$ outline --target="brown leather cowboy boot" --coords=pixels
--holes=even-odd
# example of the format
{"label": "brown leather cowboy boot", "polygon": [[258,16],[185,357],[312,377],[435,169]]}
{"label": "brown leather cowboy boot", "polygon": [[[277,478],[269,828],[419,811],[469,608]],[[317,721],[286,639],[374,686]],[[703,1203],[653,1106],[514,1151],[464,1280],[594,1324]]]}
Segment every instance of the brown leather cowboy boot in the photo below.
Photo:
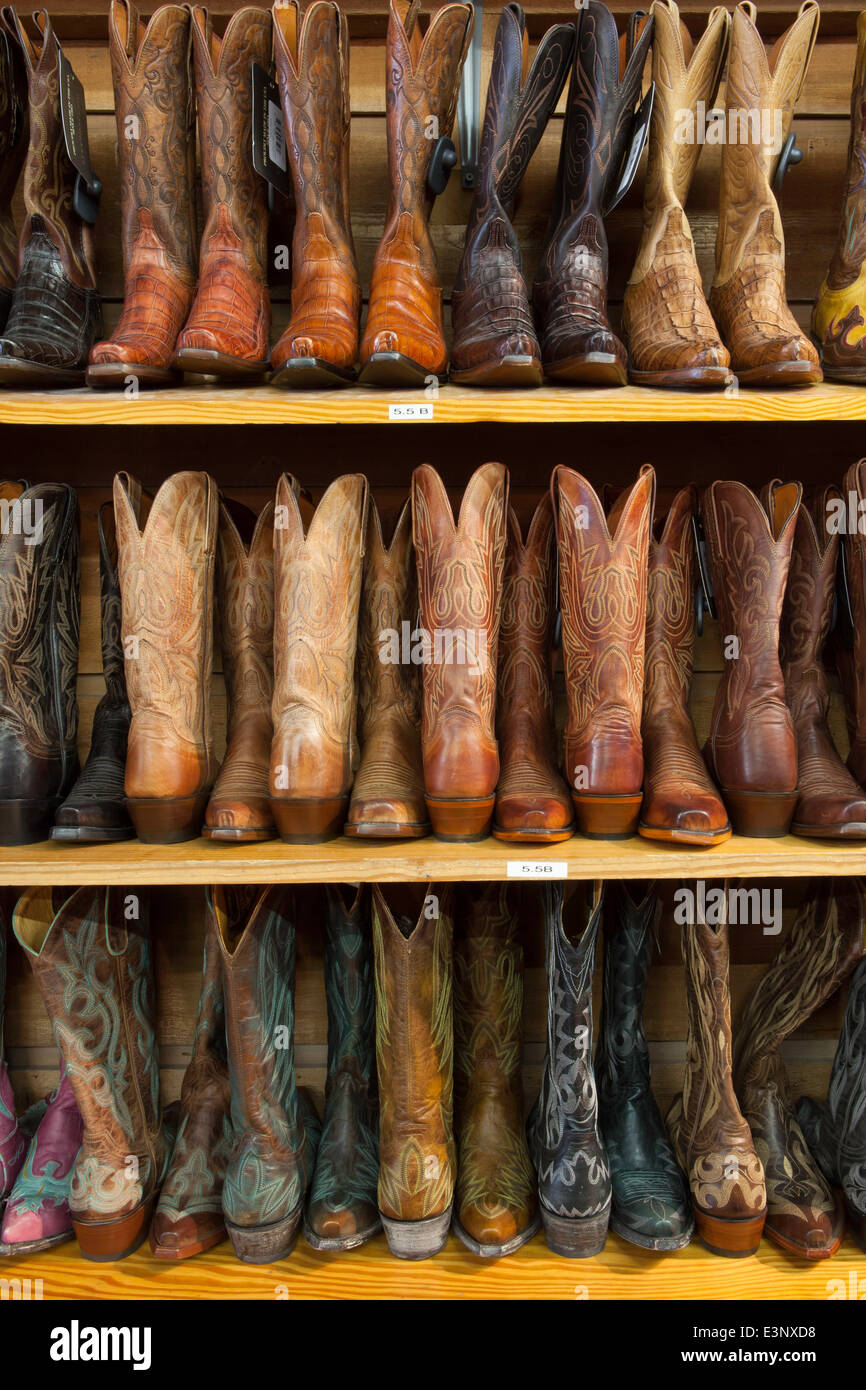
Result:
{"label": "brown leather cowboy boot", "polygon": [[272,736],[274,584],[273,538],[274,532],[274,504],[269,502],[257,518],[244,505],[223,498],[220,508],[216,563],[217,604],[228,709],[226,754],[208,803],[202,836],[235,843],[274,839],[277,833],[270,807],[268,791],[268,769]]}
{"label": "brown leather cowboy boot", "polygon": [[277,486],[274,540],[275,588],[273,735],[269,774],[270,807],[281,837],[288,843],[316,843],[340,835],[345,821],[354,769],[355,663],[368,493],[366,480],[359,474],[340,477],[329,486],[307,526],[289,480],[284,473]]}
{"label": "brown leather cowboy boot", "polygon": [[726,386],[732,379],[729,354],[720,339],[703,295],[692,235],[684,207],[703,141],[695,138],[697,111],[712,107],[724,61],[730,29],[730,15],[720,6],[711,11],[704,34],[694,46],[674,0],[654,0],[651,11],[654,22],[652,69],[654,92],[644,193],[643,230],[635,264],[623,297],[623,330],[629,353],[629,380],[644,386],[697,387]]}
{"label": "brown leather cowboy boot", "polygon": [[[812,384],[823,379],[816,350],[799,328],[786,301],[784,233],[772,183],[780,152],[790,132],[795,106],[805,78],[818,29],[819,12],[816,0],[805,0],[793,25],[778,39],[768,57],[755,23],[756,7],[745,0],[734,11],[725,90],[726,139],[723,145],[715,276],[708,305],[730,354],[732,368],[741,384],[780,387]],[[732,138],[731,126],[737,123],[739,138]]]}
{"label": "brown leather cowboy boot", "polygon": [[12,203],[27,150],[29,131],[29,112],[27,94],[27,77],[23,54],[14,29],[6,26],[0,9],[0,333],[4,328],[11,304],[18,271],[18,239],[13,218]]}
{"label": "brown leather cowboy boot", "polygon": [[769,483],[760,499],[741,482],[714,482],[703,494],[701,506],[726,667],[716,691],[710,735],[703,753],[711,775],[723,794],[735,832],[748,837],[777,837],[787,833],[797,801],[797,747],[779,657],[779,630],[797,514],[802,492],[800,484]]}
{"label": "brown leather cowboy boot", "polygon": [[850,466],[845,476],[843,488],[846,511],[852,514],[854,525],[848,524],[844,533],[845,574],[851,611],[853,632],[853,650],[845,653],[840,669],[850,744],[847,766],[860,787],[866,786],[866,459]]}
{"label": "brown leather cowboy boot", "polygon": [[630,491],[618,500],[616,513],[608,519],[592,487],[580,474],[562,466],[555,468],[550,485],[559,547],[559,582],[562,612],[562,638],[568,712],[564,743],[564,773],[570,779],[578,829],[591,838],[626,838],[637,830],[643,780],[641,716],[643,702],[648,550],[655,489],[655,471],[646,464]]}
{"label": "brown leather cowboy boot", "polygon": [[651,839],[703,846],[719,844],[732,835],[728,814],[701,757],[688,706],[692,669],[694,632],[695,546],[692,525],[697,495],[692,485],[679,491],[655,523],[649,549],[645,671],[642,730],[645,765],[644,794],[639,823],[639,834]]}
{"label": "brown leather cowboy boot", "polygon": [[556,555],[551,500],[546,493],[534,513],[525,544],[518,519],[510,506],[507,513],[507,542],[502,593],[496,723],[500,752],[500,777],[497,785],[493,835],[501,840],[553,843],[567,839],[574,831],[574,815],[569,790],[559,773],[555,751],[552,667],[553,634],[556,617]]}
{"label": "brown leather cowboy boot", "polygon": [[123,312],[111,338],[92,347],[86,382],[92,387],[122,388],[131,375],[142,386],[163,384],[177,378],[171,364],[176,341],[192,305],[197,275],[197,253],[195,195],[195,120],[191,66],[190,9],[185,5],[166,4],[157,9],[146,26],[131,0],[112,0],[109,15],[109,35],[120,163],[124,301]]}
{"label": "brown leather cowboy boot", "polygon": [[252,123],[251,62],[269,69],[272,49],[271,15],[267,10],[247,6],[231,15],[222,41],[214,34],[207,10],[198,4],[191,9],[205,223],[200,252],[199,283],[189,317],[178,338],[172,364],[178,370],[235,378],[260,377],[268,368],[271,313],[267,282],[267,197],[265,181],[254,171],[251,155]]}
{"label": "brown leather cowboy boot", "polygon": [[465,490],[456,527],[453,510],[439,475],[426,463],[414,471],[412,483],[413,532],[418,568],[420,622],[425,646],[422,670],[422,751],[426,801],[435,836],[443,840],[472,841],[485,837],[491,822],[500,767],[495,731],[497,657],[505,546],[508,476],[504,466],[489,462],[476,471]]}
{"label": "brown leather cowboy boot", "polygon": [[374,258],[367,319],[360,349],[362,383],[415,387],[423,386],[428,376],[443,378],[448,364],[442,317],[442,292],[428,223],[435,195],[427,184],[431,158],[439,139],[450,137],[454,121],[460,76],[472,33],[473,9],[472,4],[448,3],[435,12],[424,35],[420,26],[420,0],[391,0],[387,42],[387,118],[389,177],[389,201],[385,229]]}
{"label": "brown leather cowboy boot", "polygon": [[361,294],[349,213],[349,158],[351,118],[349,100],[349,42],[347,21],[336,4],[323,0],[312,3],[301,18],[296,0],[287,5],[274,3],[274,43],[296,207],[292,257],[292,314],[287,328],[271,353],[272,385],[300,388],[336,386],[355,379]]}
{"label": "brown leather cowboy boot", "polygon": [[142,528],[139,522],[141,486],[125,472],[114,477],[114,498],[122,608],[126,683],[132,715],[125,773],[127,805],[140,840],[152,843],[173,843],[196,837],[200,832],[214,771],[211,701],[214,569],[218,519],[217,486],[207,474],[186,472],[173,475],[158,490]]}
{"label": "brown leather cowboy boot", "polygon": [[372,501],[369,509],[358,637],[359,731],[361,754],[344,833],[353,837],[416,838],[430,833],[430,823],[425,802],[420,733],[421,680],[417,664],[412,659],[412,628],[417,609],[417,576],[412,542],[411,509],[408,500],[401,511],[389,548],[385,548],[378,511]]}

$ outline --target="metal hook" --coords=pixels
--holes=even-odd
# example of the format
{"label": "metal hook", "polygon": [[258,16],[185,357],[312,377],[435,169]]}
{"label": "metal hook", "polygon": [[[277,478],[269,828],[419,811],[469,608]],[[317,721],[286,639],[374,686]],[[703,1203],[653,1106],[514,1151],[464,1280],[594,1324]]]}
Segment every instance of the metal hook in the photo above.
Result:
{"label": "metal hook", "polygon": [[465,64],[458,99],[458,116],[461,162],[461,186],[465,189],[475,189],[477,179],[480,145],[481,109],[481,72],[483,17],[483,5],[480,0],[474,0],[474,28],[469,50]]}

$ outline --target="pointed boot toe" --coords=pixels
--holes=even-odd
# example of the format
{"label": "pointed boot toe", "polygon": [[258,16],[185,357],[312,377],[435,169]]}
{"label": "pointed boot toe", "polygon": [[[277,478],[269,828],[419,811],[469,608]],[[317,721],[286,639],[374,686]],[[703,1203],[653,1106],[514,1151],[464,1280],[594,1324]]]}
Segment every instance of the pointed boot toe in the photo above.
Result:
{"label": "pointed boot toe", "polygon": [[312,1201],[304,1225],[305,1239],[314,1249],[337,1251],[347,1250],[360,1247],[383,1229],[378,1209],[374,1202],[356,1201],[342,1208],[332,1209],[321,1202]]}
{"label": "pointed boot toe", "polygon": [[154,1258],[177,1261],[192,1257],[227,1240],[227,1233],[222,1211],[199,1212],[174,1218],[157,1211],[152,1222],[149,1239],[150,1249]]}
{"label": "pointed boot toe", "polygon": [[[615,1175],[610,1228],[624,1239],[645,1249],[663,1252],[680,1249],[689,1244],[695,1234],[695,1219],[683,1189],[677,1190],[666,1183],[652,1196],[640,1191],[624,1197],[617,1190],[621,1180],[620,1175]],[[651,1180],[658,1175],[635,1174],[636,1182],[646,1189],[655,1185]]]}
{"label": "pointed boot toe", "polygon": [[498,1258],[511,1254],[529,1241],[541,1228],[541,1217],[537,1209],[496,1206],[482,1202],[465,1204],[453,1217],[454,1231],[464,1245],[473,1253],[483,1258]]}
{"label": "pointed boot toe", "polygon": [[764,1235],[785,1250],[804,1259],[816,1261],[832,1257],[840,1248],[845,1229],[844,1205],[841,1198],[837,1198],[831,1210],[801,1210],[795,1213],[769,1211],[764,1228]]}

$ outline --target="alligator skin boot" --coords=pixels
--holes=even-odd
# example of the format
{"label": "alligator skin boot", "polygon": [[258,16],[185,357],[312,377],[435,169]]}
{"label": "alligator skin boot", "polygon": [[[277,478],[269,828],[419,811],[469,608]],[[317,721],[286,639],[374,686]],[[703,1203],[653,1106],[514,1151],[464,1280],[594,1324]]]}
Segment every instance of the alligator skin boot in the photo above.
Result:
{"label": "alligator skin boot", "polygon": [[328,1017],[328,1058],[323,1128],[304,1225],[305,1238],[314,1249],[341,1251],[359,1247],[381,1230],[377,1198],[379,1167],[378,1114],[375,1040],[376,1004],[369,887],[363,884],[353,889],[334,884],[321,887],[325,902],[325,983]]}
{"label": "alligator skin boot", "polygon": [[11,304],[18,271],[18,240],[13,217],[12,203],[27,150],[29,133],[29,112],[27,94],[27,74],[22,51],[13,28],[7,28],[0,9],[0,334],[4,328]]}
{"label": "alligator skin boot", "polygon": [[26,1255],[50,1248],[75,1238],[69,1204],[72,1173],[82,1142],[84,1126],[72,1086],[64,1068],[59,1086],[49,1098],[47,1106],[29,1146],[26,1160],[17,1177],[4,1211],[0,1233],[0,1255]]}
{"label": "alligator skin boot", "polygon": [[385,229],[374,258],[367,318],[360,349],[362,383],[422,388],[429,377],[444,379],[448,363],[442,316],[442,291],[428,222],[435,196],[428,181],[432,157],[439,140],[451,137],[461,72],[472,35],[474,6],[460,3],[445,4],[432,15],[426,33],[421,33],[420,0],[391,0],[388,29],[386,101],[389,174],[389,200]]}
{"label": "alligator skin boot", "polygon": [[361,755],[344,832],[349,837],[418,838],[430,833],[430,823],[425,802],[420,733],[421,679],[406,640],[417,614],[417,576],[412,538],[412,519],[409,501],[402,509],[389,546],[385,547],[378,510],[370,501],[358,635],[359,730]]}
{"label": "alligator skin boot", "polygon": [[396,1257],[418,1261],[436,1254],[445,1246],[451,1221],[456,1171],[456,1153],[452,1128],[453,1109],[452,894],[449,885],[373,884],[372,915],[376,986],[376,1049],[380,1104],[378,1206],[389,1248]]}
{"label": "alligator skin boot", "polygon": [[586,1258],[600,1253],[605,1245],[611,1207],[611,1176],[600,1128],[593,1062],[592,982],[602,909],[603,883],[597,882],[587,886],[574,885],[565,897],[561,885],[547,885],[543,888],[546,925],[547,996],[547,1047],[540,1093],[528,1123],[530,1149],[538,1176],[540,1207],[547,1243],[552,1252],[567,1258]]}
{"label": "alligator skin boot", "polygon": [[493,835],[500,840],[533,843],[555,843],[568,839],[575,828],[570,793],[556,766],[552,660],[556,607],[556,555],[551,500],[546,493],[535,511],[525,543],[518,519],[510,506],[507,513],[507,542],[502,594],[497,701],[497,727],[501,768],[496,794]]}
{"label": "alligator skin boot", "polygon": [[491,825],[500,766],[495,730],[498,641],[506,535],[508,475],[504,466],[489,462],[475,472],[464,492],[456,527],[452,506],[439,475],[426,463],[414,471],[412,483],[413,534],[418,567],[420,623],[426,646],[422,671],[422,752],[426,799],[434,833],[439,839],[465,842],[483,839]]}
{"label": "alligator skin boot", "polygon": [[90,354],[86,383],[93,388],[123,388],[131,376],[141,386],[156,386],[178,379],[170,366],[177,338],[189,312],[196,286],[198,249],[195,220],[195,116],[191,66],[190,10],[187,5],[167,4],[159,7],[145,26],[131,0],[112,0],[109,13],[109,36],[120,164],[124,302],[122,315],[110,339],[96,344]]}
{"label": "alligator skin boot", "polygon": [[747,1001],[740,1021],[735,1052],[735,1083],[737,1095],[765,1173],[767,1192],[767,1217],[763,1233],[787,1251],[810,1260],[829,1258],[840,1248],[844,1227],[843,1212],[813,1159],[795,1115],[787,1074],[780,1052],[783,1041],[810,1018],[850,974],[866,949],[862,882],[855,879],[820,879],[799,911],[787,937]]}
{"label": "alligator skin boot", "polygon": [[90,749],[84,768],[66,799],[58,809],[50,837],[60,841],[82,843],[123,841],[134,837],[135,832],[124,802],[124,779],[131,711],[127,697],[121,636],[121,600],[117,566],[117,549],[113,509],[113,502],[103,503],[98,514],[102,670],[106,687],[94,713]]}
{"label": "alligator skin boot", "polygon": [[5,1014],[7,959],[6,922],[0,911],[0,1214],[28,1154],[28,1135],[15,1114],[15,1100],[5,1058]]}
{"label": "alligator skin boot", "polygon": [[525,1126],[522,1073],[523,960],[515,888],[504,884],[464,884],[458,889],[455,910],[454,968],[454,1105],[458,1155],[453,1230],[472,1253],[489,1259],[508,1255],[530,1240],[540,1227],[536,1178],[530,1157]]}
{"label": "alligator skin boot", "polygon": [[638,832],[649,839],[700,846],[717,845],[732,835],[726,808],[709,776],[700,753],[688,705],[693,666],[695,565],[693,522],[696,500],[695,487],[689,486],[678,491],[667,509],[655,521],[649,547],[645,671],[642,725],[643,752],[645,761],[644,792]]}
{"label": "alligator skin boot", "polygon": [[296,207],[292,255],[292,306],[290,323],[271,353],[272,385],[292,388],[335,387],[355,379],[361,294],[349,212],[349,158],[351,117],[349,101],[349,40],[347,20],[336,4],[321,0],[308,6],[301,21],[298,4],[273,5],[275,52]]}
{"label": "alligator skin boot", "polygon": [[102,333],[102,311],[96,281],[92,228],[79,217],[72,204],[76,172],[66,152],[62,128],[59,67],[60,49],[46,10],[34,15],[39,35],[35,42],[26,34],[11,6],[2,10],[5,26],[12,32],[25,58],[29,95],[29,143],[23,174],[24,216],[19,243],[19,267],[12,302],[0,342],[0,385],[58,387],[82,385],[90,347]]}
{"label": "alligator skin boot", "polygon": [[519,244],[508,214],[524,175],[559,98],[571,64],[575,35],[573,23],[556,25],[545,33],[529,68],[525,14],[519,3],[508,3],[502,11],[496,33],[478,165],[477,183],[458,276],[452,294],[453,343],[449,378],[457,385],[538,386],[542,381],[541,359],[523,274]]}
{"label": "alligator skin boot", "polygon": [[610,1228],[631,1243],[652,1251],[673,1251],[690,1243],[695,1224],[687,1187],[673,1153],[651,1086],[649,1050],[643,1024],[643,1012],[656,928],[661,906],[650,883],[641,893],[641,885],[614,882],[607,885],[604,913],[604,987],[601,1031],[595,1061],[600,1126],[610,1168],[612,1188]]}
{"label": "alligator skin boot", "polygon": [[533,285],[533,302],[545,375],[555,381],[611,386],[626,385],[626,351],[610,327],[607,316],[608,245],[603,219],[618,199],[621,173],[640,125],[634,117],[641,90],[641,79],[653,35],[653,20],[648,21],[634,44],[635,23],[630,26],[622,74],[615,19],[601,0],[587,0],[578,7],[577,38],[563,130],[556,189],[543,248]]}
{"label": "alligator skin boot", "polygon": [[[723,145],[715,276],[708,305],[731,356],[731,366],[741,385],[779,387],[813,384],[823,379],[817,351],[800,330],[786,300],[784,233],[772,183],[780,153],[790,132],[795,108],[807,71],[818,28],[819,10],[815,0],[804,0],[794,23],[776,43],[768,56],[755,23],[756,7],[745,0],[734,11],[726,80],[726,130],[737,119],[748,125],[747,140],[728,139]],[[753,115],[760,115],[760,133],[754,129]],[[776,118],[770,131],[767,116]]]}
{"label": "alligator skin boot", "polygon": [[173,475],[159,488],[142,528],[139,523],[141,486],[125,472],[114,477],[114,492],[127,690],[132,714],[125,775],[126,802],[139,839],[147,843],[174,843],[196,837],[200,832],[214,771],[211,706],[214,567],[218,519],[218,496],[215,482],[205,473],[186,472]]}
{"label": "alligator skin boot", "polygon": [[297,1240],[306,1195],[313,1177],[320,1124],[308,1095],[296,1088],[294,1070],[295,923],[293,889],[278,885],[265,889],[216,887],[209,891],[209,910],[223,962],[234,1146],[225,1175],[222,1200],[225,1222],[237,1259],[252,1264],[270,1264],[289,1255]]}
{"label": "alligator skin boot", "polygon": [[[712,1253],[727,1257],[745,1257],[757,1252],[766,1215],[767,1193],[762,1164],[735,1095],[732,1078],[727,909],[699,911],[684,926],[681,938],[685,968],[688,1023],[683,1091],[671,1105],[666,1121],[678,1163],[687,1176],[699,1237]],[[703,919],[712,915],[719,919],[712,922]]]}
{"label": "alligator skin boot", "polygon": [[270,807],[268,791],[268,770],[272,736],[274,589],[274,504],[269,501],[257,518],[246,506],[224,498],[220,504],[216,562],[217,607],[228,708],[227,750],[209,801],[202,833],[204,837],[233,844],[275,839],[277,833]]}
{"label": "alligator skin boot", "polygon": [[[127,918],[126,889],[85,887],[66,897],[64,890],[45,888],[30,889],[18,900],[13,919],[14,932],[30,960],[84,1123],[83,1142],[73,1169],[69,1199],[74,1231],[84,1258],[100,1262],[120,1260],[135,1251],[146,1237],[168,1158],[159,1098],[159,1060],[154,1024],[154,988],[146,897],[137,894],[139,918]],[[135,1038],[134,1047],[120,1041]]]}
{"label": "alligator skin boot", "polygon": [[704,298],[691,230],[684,207],[704,142],[694,137],[697,112],[712,108],[725,57],[731,23],[729,13],[719,5],[709,13],[706,30],[694,46],[674,0],[654,0],[651,11],[654,22],[652,69],[654,92],[644,190],[643,230],[635,264],[625,291],[623,307],[623,330],[629,353],[629,380],[635,384],[655,387],[696,388],[725,387],[732,379],[729,353],[723,345]]}
{"label": "alligator skin boot", "polygon": [[260,378],[269,368],[270,302],[267,283],[267,192],[265,182],[254,170],[251,157],[252,119],[251,62],[269,70],[272,47],[271,14],[266,10],[247,6],[232,13],[221,41],[214,33],[207,10],[198,4],[191,10],[204,213],[204,224],[199,263],[199,282],[192,308],[176,344],[172,365],[178,370],[234,379]]}
{"label": "alligator skin boot", "polygon": [[282,839],[288,843],[317,843],[340,835],[346,818],[354,768],[355,722],[355,663],[368,499],[367,481],[359,474],[341,476],[330,485],[307,523],[285,473],[277,486],[274,540],[275,588],[273,739],[270,756],[269,791],[271,810]]}
{"label": "alligator skin boot", "polygon": [[856,512],[856,523],[847,526],[844,535],[844,567],[852,618],[853,636],[853,651],[847,654],[847,660],[840,668],[851,749],[847,761],[848,769],[861,787],[866,787],[866,533],[860,531],[866,516],[866,458],[852,465],[845,475],[843,489],[847,512]]}
{"label": "alligator skin boot", "polygon": [[797,744],[779,658],[780,625],[802,487],[798,484],[783,484],[775,480],[765,487],[761,500],[741,482],[714,481],[702,494],[701,505],[721,637],[725,653],[725,668],[716,692],[710,735],[703,753],[709,769],[725,800],[735,832],[747,837],[777,837],[787,833],[798,799]]}
{"label": "alligator skin boot", "polygon": [[68,793],[78,773],[77,733],[78,717],[76,692],[80,613],[78,507],[75,491],[65,484],[45,483],[30,487],[24,481],[0,483],[0,845],[21,845],[47,838],[57,809]]}
{"label": "alligator skin boot", "polygon": [[562,613],[562,639],[568,710],[564,744],[564,767],[571,784],[578,829],[590,838],[613,839],[630,837],[637,829],[642,796],[643,768],[641,717],[643,697],[648,555],[655,491],[655,472],[645,464],[633,488],[616,503],[617,511],[608,518],[594,490],[579,473],[559,465],[553,470],[551,490],[559,548],[559,583]]}

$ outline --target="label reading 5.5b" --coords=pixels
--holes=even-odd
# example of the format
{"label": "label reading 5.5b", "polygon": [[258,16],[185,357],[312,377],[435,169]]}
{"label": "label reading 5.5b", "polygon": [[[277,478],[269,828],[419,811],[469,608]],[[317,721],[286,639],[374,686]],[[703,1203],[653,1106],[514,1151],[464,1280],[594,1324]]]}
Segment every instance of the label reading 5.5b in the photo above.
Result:
{"label": "label reading 5.5b", "polygon": [[533,878],[554,880],[559,879],[568,879],[568,868],[567,861],[533,861],[507,861],[507,878],[529,879]]}

